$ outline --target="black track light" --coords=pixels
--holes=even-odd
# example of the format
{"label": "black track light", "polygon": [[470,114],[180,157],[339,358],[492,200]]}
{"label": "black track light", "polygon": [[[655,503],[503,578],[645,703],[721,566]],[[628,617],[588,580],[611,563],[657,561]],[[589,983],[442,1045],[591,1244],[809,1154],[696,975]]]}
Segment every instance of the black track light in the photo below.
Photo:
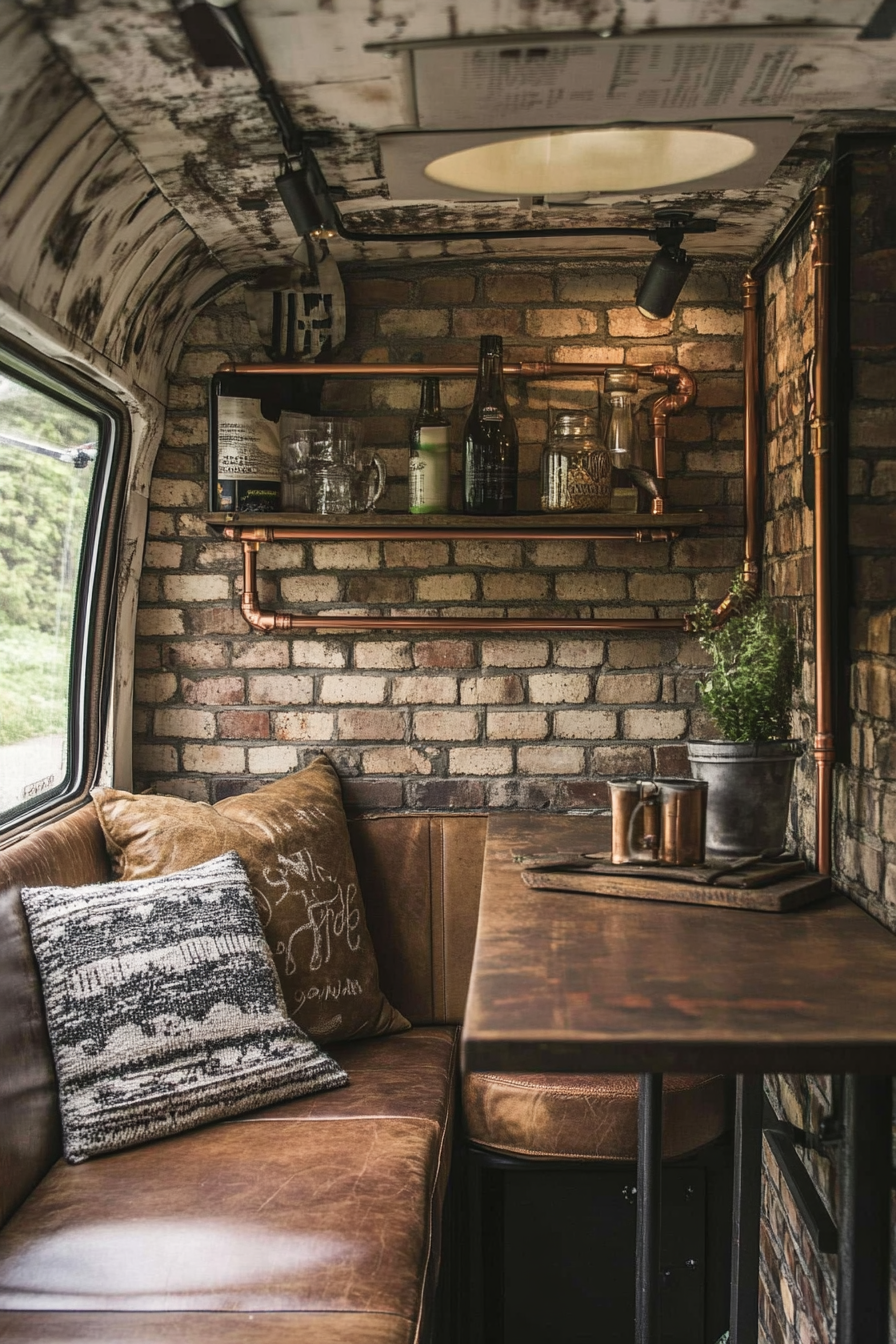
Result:
{"label": "black track light", "polygon": [[689,258],[681,245],[690,214],[657,212],[657,226],[649,235],[660,244],[660,250],[651,262],[636,295],[636,306],[643,315],[654,320],[669,317],[693,266],[693,259]]}
{"label": "black track light", "polygon": [[670,248],[664,245],[653,259],[635,297],[637,308],[645,316],[651,319],[667,318],[671,313],[692,268],[693,262],[682,248]]}
{"label": "black track light", "polygon": [[301,164],[293,167],[287,163],[275,183],[284,205],[299,236],[330,237],[336,233],[338,221],[335,208],[324,177],[312,152],[305,150]]}

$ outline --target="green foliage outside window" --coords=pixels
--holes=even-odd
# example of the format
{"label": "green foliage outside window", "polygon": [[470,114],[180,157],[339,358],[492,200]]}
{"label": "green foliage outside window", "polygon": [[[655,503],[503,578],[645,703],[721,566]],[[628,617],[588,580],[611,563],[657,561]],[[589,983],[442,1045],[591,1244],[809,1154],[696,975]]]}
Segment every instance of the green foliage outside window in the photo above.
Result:
{"label": "green foliage outside window", "polygon": [[[62,734],[67,725],[73,621],[84,533],[94,471],[91,464],[81,468],[15,443],[0,440],[0,607],[0,746],[21,743],[49,734]],[[7,438],[67,450],[97,443],[97,422],[40,391],[0,374],[0,433]]]}

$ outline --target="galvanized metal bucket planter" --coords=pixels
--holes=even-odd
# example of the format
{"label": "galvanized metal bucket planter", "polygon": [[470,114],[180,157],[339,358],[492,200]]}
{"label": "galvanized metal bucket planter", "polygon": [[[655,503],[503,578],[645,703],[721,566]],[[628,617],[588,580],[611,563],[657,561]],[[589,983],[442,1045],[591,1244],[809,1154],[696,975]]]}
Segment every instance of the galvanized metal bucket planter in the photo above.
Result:
{"label": "galvanized metal bucket planter", "polygon": [[727,857],[738,857],[783,848],[795,762],[803,750],[802,744],[794,739],[779,741],[737,743],[725,741],[688,742],[692,776],[708,783],[706,845],[707,853]]}

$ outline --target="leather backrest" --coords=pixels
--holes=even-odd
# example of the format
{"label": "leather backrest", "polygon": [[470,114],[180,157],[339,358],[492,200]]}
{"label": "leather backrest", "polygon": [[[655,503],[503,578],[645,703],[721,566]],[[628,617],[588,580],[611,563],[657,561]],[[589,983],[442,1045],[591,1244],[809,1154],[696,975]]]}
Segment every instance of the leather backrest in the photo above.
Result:
{"label": "leather backrest", "polygon": [[[350,830],[384,993],[414,1024],[457,1023],[462,1020],[473,956],[485,842],[485,815],[383,814],[351,821]],[[74,886],[111,880],[112,875],[101,828],[92,803],[0,852],[0,1225],[7,1220],[61,1154],[55,1073],[42,1005],[40,983],[19,893],[22,887],[57,883]]]}
{"label": "leather backrest", "polygon": [[110,880],[111,873],[102,832],[92,803],[0,852],[0,1226],[10,1216],[60,1155],[61,1149],[55,1074],[43,1010],[39,978],[19,893],[22,887],[54,884],[79,885]]}
{"label": "leather backrest", "polygon": [[377,954],[382,988],[388,999],[416,1025],[462,1022],[475,943],[487,819],[485,815],[430,814],[379,814],[350,821],[350,833],[358,868],[370,932]]}

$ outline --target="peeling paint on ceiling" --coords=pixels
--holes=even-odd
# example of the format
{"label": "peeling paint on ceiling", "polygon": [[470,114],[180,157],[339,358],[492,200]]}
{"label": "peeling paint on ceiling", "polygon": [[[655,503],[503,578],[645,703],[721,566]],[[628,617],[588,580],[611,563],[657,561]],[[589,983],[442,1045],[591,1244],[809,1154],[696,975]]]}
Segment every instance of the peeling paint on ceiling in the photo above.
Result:
{"label": "peeling paint on ceiling", "polygon": [[[413,232],[542,227],[565,228],[605,225],[646,226],[657,209],[674,204],[718,219],[718,232],[692,240],[694,254],[749,257],[770,239],[823,172],[833,133],[842,126],[896,124],[896,42],[861,44],[893,78],[876,93],[876,108],[812,113],[800,138],[763,188],[749,191],[653,192],[602,200],[599,205],[520,208],[513,202],[432,202],[392,205],[378,155],[376,132],[387,127],[414,126],[414,94],[407,55],[369,45],[521,33],[625,36],[657,33],[665,28],[802,27],[817,40],[831,28],[860,27],[874,14],[878,0],[487,0],[282,0],[243,0],[242,8],[262,54],[300,126],[329,138],[316,152],[330,185],[345,188],[351,229]],[[248,69],[205,68],[194,55],[173,4],[150,0],[25,0],[51,39],[173,206],[228,273],[290,263],[300,246],[273,186],[282,148]],[[336,238],[330,248],[339,261],[376,262],[397,258],[636,255],[654,246],[645,240],[605,237],[463,241],[443,237],[429,242],[350,243]],[[267,201],[265,209],[241,210],[240,198]],[[840,42],[852,42],[856,34],[840,33]]]}

